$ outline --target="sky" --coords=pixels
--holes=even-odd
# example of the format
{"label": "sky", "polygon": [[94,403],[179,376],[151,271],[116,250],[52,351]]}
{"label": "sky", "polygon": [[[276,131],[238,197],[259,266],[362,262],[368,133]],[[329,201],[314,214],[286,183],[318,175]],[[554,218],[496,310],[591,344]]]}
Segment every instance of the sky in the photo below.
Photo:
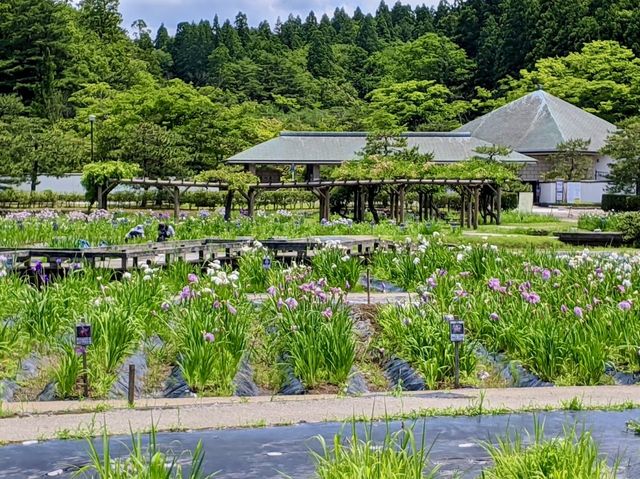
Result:
{"label": "sky", "polygon": [[[123,26],[130,31],[131,24],[138,19],[144,19],[153,34],[163,22],[172,35],[178,23],[185,21],[197,21],[201,19],[212,20],[215,14],[219,16],[221,23],[227,18],[233,20],[239,10],[247,15],[250,26],[255,26],[264,19],[268,19],[272,29],[278,16],[284,21],[290,13],[301,16],[303,20],[312,9],[319,20],[323,13],[331,15],[336,7],[344,7],[347,12],[351,13],[358,5],[364,13],[374,13],[381,0],[228,0],[120,0],[120,11],[123,16]],[[420,5],[436,5],[439,0],[404,0],[403,4]],[[391,9],[396,0],[385,0]]]}

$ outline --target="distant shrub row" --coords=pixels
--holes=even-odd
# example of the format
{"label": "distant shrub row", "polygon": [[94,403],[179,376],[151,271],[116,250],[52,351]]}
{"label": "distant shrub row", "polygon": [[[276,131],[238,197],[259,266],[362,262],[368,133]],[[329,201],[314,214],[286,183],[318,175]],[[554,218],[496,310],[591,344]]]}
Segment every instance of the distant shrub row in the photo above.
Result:
{"label": "distant shrub row", "polygon": [[636,195],[625,195],[603,194],[602,199],[602,204],[601,206],[604,211],[640,211],[640,196]]}

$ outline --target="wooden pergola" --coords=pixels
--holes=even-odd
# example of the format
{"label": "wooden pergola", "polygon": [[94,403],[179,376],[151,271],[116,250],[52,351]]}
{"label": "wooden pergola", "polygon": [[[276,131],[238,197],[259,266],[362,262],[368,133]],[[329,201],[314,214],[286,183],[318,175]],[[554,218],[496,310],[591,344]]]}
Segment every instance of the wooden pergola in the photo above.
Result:
{"label": "wooden pergola", "polygon": [[[354,216],[355,221],[362,221],[365,209],[364,195],[367,190],[371,196],[375,188],[387,187],[391,188],[391,206],[392,216],[401,224],[405,219],[405,195],[412,188],[418,188],[419,219],[431,218],[435,209],[433,205],[433,192],[423,187],[449,187],[461,196],[460,226],[477,229],[481,214],[485,222],[488,216],[500,224],[501,218],[501,187],[492,180],[486,179],[391,179],[389,180],[320,180],[281,182],[261,182],[249,185],[246,191],[236,191],[247,200],[249,217],[254,217],[256,198],[262,191],[282,189],[304,189],[312,191],[319,200],[319,220],[330,218],[330,201],[332,189],[338,187],[348,187],[353,190]],[[192,188],[215,189],[221,191],[229,191],[229,185],[222,182],[202,182],[187,180],[169,180],[142,178],[113,180],[106,185],[98,186],[98,206],[107,210],[107,196],[116,186],[123,185],[153,187],[167,191],[173,201],[174,215],[177,219],[180,213],[181,195]]]}

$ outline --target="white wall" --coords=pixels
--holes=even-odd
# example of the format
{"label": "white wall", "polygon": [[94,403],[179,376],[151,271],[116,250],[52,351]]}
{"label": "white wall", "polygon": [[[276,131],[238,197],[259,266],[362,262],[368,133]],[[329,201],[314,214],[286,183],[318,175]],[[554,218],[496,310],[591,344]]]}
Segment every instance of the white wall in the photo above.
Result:
{"label": "white wall", "polygon": [[611,169],[611,164],[615,161],[611,157],[605,156],[600,156],[596,159],[595,166],[595,180],[601,180],[605,179],[608,174],[610,173]]}
{"label": "white wall", "polygon": [[[36,187],[36,191],[41,192],[46,190],[50,190],[57,193],[71,193],[84,194],[85,191],[80,182],[81,174],[70,174],[59,178],[50,176],[39,176],[38,179],[39,183]],[[28,181],[15,186],[14,188],[21,191],[30,191],[31,185]]]}
{"label": "white wall", "polygon": [[[607,192],[609,183],[604,181],[585,181],[581,182],[572,182],[573,186],[569,186],[569,182],[563,182],[564,193],[564,197],[570,199],[569,190],[573,188],[578,188],[580,199],[579,201],[574,201],[575,204],[583,203],[600,204],[603,194]],[[556,204],[556,182],[542,182],[540,185],[540,195],[539,202],[543,204]]]}

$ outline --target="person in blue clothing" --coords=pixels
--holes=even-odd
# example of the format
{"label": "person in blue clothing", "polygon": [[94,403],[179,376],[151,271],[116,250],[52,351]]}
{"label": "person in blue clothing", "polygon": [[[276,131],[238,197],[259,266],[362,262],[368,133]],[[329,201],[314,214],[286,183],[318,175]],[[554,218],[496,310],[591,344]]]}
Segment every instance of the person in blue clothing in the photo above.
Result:
{"label": "person in blue clothing", "polygon": [[163,223],[158,223],[158,233],[157,242],[163,242],[167,240],[175,235],[175,230],[171,225]]}
{"label": "person in blue clothing", "polygon": [[125,242],[127,242],[132,239],[139,238],[143,238],[145,237],[144,228],[142,225],[136,225],[136,226],[129,230],[125,237]]}

